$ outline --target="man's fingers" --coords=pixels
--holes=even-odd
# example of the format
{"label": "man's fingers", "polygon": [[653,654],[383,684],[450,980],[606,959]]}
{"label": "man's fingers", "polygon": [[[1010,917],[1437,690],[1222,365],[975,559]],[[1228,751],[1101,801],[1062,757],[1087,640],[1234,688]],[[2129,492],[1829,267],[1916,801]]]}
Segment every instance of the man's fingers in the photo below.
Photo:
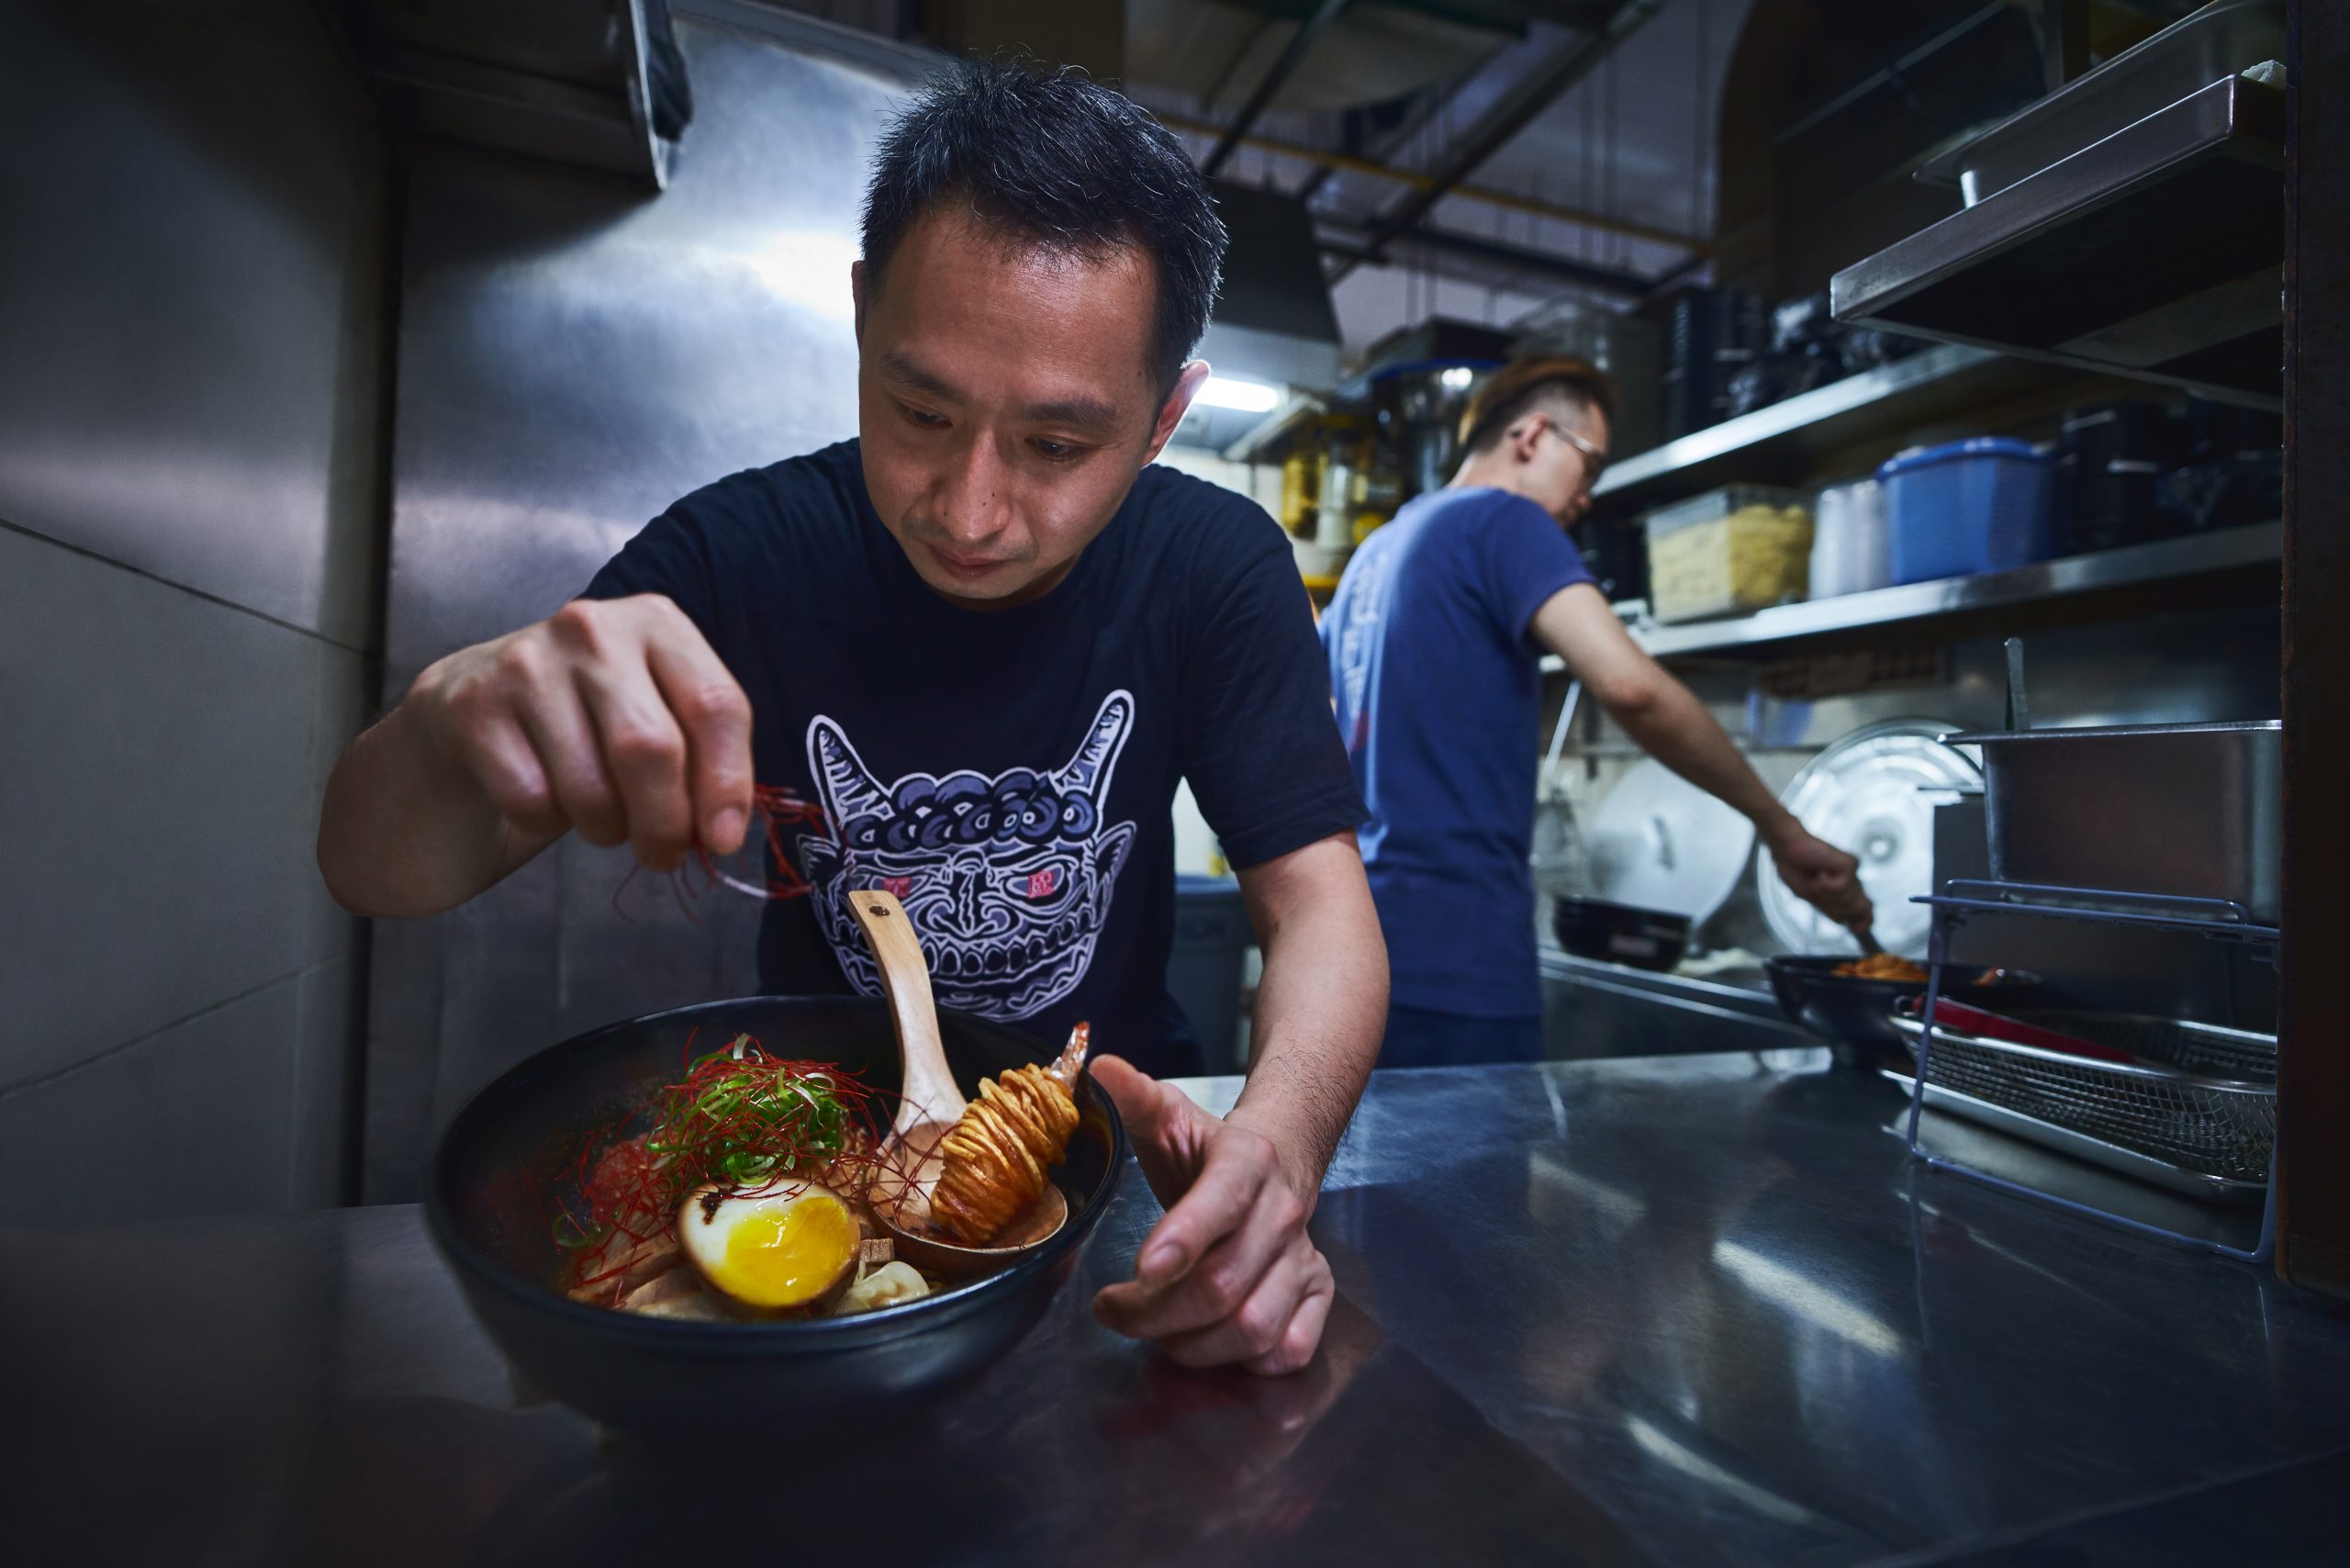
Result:
{"label": "man's fingers", "polygon": [[1153,1334],[1169,1359],[1184,1366],[1202,1367],[1247,1362],[1272,1354],[1279,1349],[1307,1289],[1309,1275],[1303,1259],[1312,1255],[1311,1246],[1301,1243],[1273,1258],[1239,1302],[1207,1323],[1186,1330]]}
{"label": "man's fingers", "polygon": [[1217,1243],[1247,1223],[1264,1186],[1278,1174],[1269,1144],[1231,1129],[1208,1143],[1205,1162],[1190,1186],[1146,1238],[1136,1259],[1136,1280],[1147,1289],[1160,1292],[1188,1273]]}
{"label": "man's fingers", "polygon": [[1311,1362],[1318,1347],[1335,1300],[1335,1282],[1326,1260],[1317,1252],[1313,1256],[1316,1272],[1310,1278],[1299,1304],[1272,1350],[1245,1362],[1247,1370],[1262,1376],[1283,1376],[1301,1371]]}
{"label": "man's fingers", "polygon": [[553,786],[526,730],[516,714],[486,688],[477,686],[453,699],[438,738],[447,756],[474,778],[500,815],[524,831],[536,834],[560,833],[569,825],[554,798]]}
{"label": "man's fingers", "polygon": [[1114,1304],[1112,1326],[1134,1337],[1166,1340],[1206,1329],[1240,1313],[1288,1253],[1302,1245],[1304,1210],[1281,1182],[1272,1179],[1260,1186],[1243,1222],[1204,1250],[1198,1262],[1169,1283],[1141,1282],[1134,1298]]}
{"label": "man's fingers", "polygon": [[714,854],[731,855],[742,846],[750,819],[755,788],[751,708],[743,689],[690,622],[685,623],[683,635],[653,637],[647,646],[648,665],[669,710],[681,730],[687,750],[692,825],[701,843]]}
{"label": "man's fingers", "polygon": [[1139,1140],[1154,1136],[1161,1114],[1158,1082],[1119,1057],[1105,1055],[1093,1058],[1089,1070],[1116,1106],[1131,1139]]}
{"label": "man's fingers", "polygon": [[1173,1119],[1192,1110],[1188,1099],[1113,1055],[1093,1058],[1089,1070],[1116,1105],[1135,1154],[1152,1190],[1163,1205],[1171,1206],[1190,1186],[1187,1143]]}
{"label": "man's fingers", "polygon": [[605,773],[618,794],[625,832],[639,860],[655,871],[674,870],[690,845],[694,825],[686,774],[687,739],[663,700],[661,692],[645,671],[622,663],[588,668],[579,675],[580,689],[601,745]]}
{"label": "man's fingers", "polygon": [[604,764],[593,724],[576,689],[567,682],[533,691],[516,709],[565,821],[591,843],[608,847],[626,839],[626,823]]}

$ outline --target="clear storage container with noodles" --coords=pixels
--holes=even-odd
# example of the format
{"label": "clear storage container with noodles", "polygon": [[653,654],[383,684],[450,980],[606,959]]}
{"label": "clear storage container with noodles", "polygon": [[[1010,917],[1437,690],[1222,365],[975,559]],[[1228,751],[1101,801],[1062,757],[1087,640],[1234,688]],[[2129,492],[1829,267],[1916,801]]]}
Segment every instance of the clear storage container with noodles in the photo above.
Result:
{"label": "clear storage container with noodles", "polygon": [[1672,622],[1748,612],[1805,598],[1813,531],[1810,503],[1804,491],[1741,485],[1727,487],[1650,513],[1644,519],[1650,570],[1650,605],[1658,621]]}

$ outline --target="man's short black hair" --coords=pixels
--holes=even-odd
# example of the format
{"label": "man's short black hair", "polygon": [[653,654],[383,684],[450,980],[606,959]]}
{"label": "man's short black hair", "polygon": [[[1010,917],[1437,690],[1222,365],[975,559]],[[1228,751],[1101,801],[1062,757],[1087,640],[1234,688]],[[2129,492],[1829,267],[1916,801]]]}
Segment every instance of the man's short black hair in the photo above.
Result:
{"label": "man's short black hair", "polygon": [[1227,236],[1205,186],[1177,138],[1135,103],[1070,68],[1043,75],[1004,62],[961,63],[926,86],[882,139],[864,207],[862,243],[867,289],[876,288],[898,245],[919,217],[940,200],[964,201],[978,217],[1035,244],[1082,254],[1133,245],[1154,263],[1156,307],[1147,367],[1161,389],[1169,387],[1203,331],[1216,294]]}

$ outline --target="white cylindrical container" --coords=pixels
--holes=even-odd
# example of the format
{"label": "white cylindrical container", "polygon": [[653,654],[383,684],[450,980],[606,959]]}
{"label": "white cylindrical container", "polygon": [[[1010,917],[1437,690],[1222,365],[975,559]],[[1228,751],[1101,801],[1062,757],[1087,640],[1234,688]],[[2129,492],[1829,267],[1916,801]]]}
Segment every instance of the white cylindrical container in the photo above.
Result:
{"label": "white cylindrical container", "polygon": [[1850,591],[1863,591],[1886,587],[1892,583],[1891,539],[1886,497],[1882,485],[1874,478],[1864,478],[1847,487],[1847,534],[1851,552]]}
{"label": "white cylindrical container", "polygon": [[1809,562],[1809,599],[1815,601],[1852,592],[1852,551],[1851,538],[1852,509],[1847,487],[1834,486],[1820,490],[1815,507],[1814,535]]}

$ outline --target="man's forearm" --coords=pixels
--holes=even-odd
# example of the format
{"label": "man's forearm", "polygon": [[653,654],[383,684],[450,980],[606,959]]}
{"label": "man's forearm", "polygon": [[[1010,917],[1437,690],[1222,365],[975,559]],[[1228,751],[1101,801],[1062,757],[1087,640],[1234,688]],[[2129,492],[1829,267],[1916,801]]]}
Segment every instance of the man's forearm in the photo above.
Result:
{"label": "man's forearm", "polygon": [[1684,778],[1733,807],[1754,823],[1767,842],[1774,842],[1800,825],[1778,801],[1704,704],[1679,681],[1666,681],[1651,703],[1636,711],[1616,712],[1613,716],[1641,748]]}
{"label": "man's forearm", "polygon": [[1285,913],[1259,934],[1265,963],[1253,1017],[1255,1059],[1246,1089],[1229,1119],[1265,1135],[1278,1148],[1295,1191],[1309,1204],[1351,1116],[1377,1055],[1386,1016],[1389,972],[1374,907],[1364,898],[1310,902]]}
{"label": "man's forearm", "polygon": [[509,854],[509,826],[470,777],[439,756],[405,703],[359,736],[337,761],[324,795],[318,847],[320,868],[336,900],[355,913],[388,916],[416,916],[438,913],[472,898],[503,875]]}

